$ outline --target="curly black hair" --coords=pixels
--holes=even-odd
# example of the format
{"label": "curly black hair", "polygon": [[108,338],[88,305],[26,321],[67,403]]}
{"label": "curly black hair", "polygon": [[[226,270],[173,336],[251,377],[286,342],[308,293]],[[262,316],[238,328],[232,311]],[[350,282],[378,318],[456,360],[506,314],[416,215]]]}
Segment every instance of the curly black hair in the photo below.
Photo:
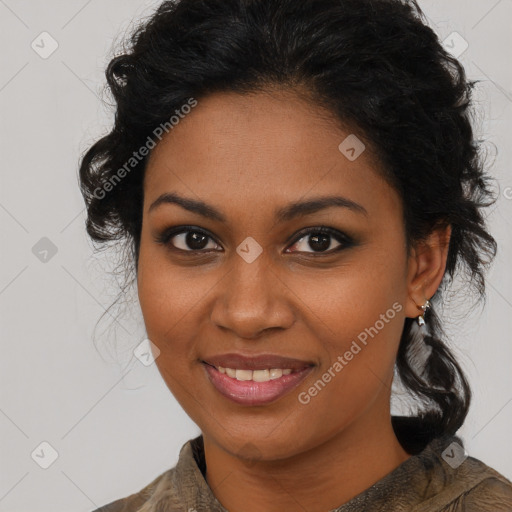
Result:
{"label": "curly black hair", "polygon": [[436,306],[457,273],[467,278],[467,282],[485,302],[485,270],[497,253],[497,241],[488,233],[481,209],[495,203],[480,150],[482,141],[474,139],[470,113],[472,90],[477,81],[468,81],[461,63],[446,51],[415,0],[183,0],[165,1],[133,31],[121,54],[112,58],[105,73],[115,103],[115,123],[110,132],[95,143],[82,156],[79,173],[80,186],[87,208],[86,230],[96,245],[122,240],[129,251],[130,272],[137,273],[143,202],[143,178],[148,155],[141,156],[133,151],[148,145],[160,125],[170,129],[169,117],[179,113],[183,106],[219,91],[244,94],[278,88],[295,91],[317,106],[327,108],[342,125],[354,127],[381,163],[380,173],[400,193],[404,208],[404,222],[408,247],[426,238],[435,227],[451,225],[452,231],[443,281],[431,301],[432,307],[425,313],[427,333],[420,340],[431,352],[421,368],[413,359],[419,333],[412,318],[406,318],[395,365],[400,381],[417,399],[419,416],[427,426],[428,438],[455,433],[465,421],[472,393],[462,370],[448,347]]}

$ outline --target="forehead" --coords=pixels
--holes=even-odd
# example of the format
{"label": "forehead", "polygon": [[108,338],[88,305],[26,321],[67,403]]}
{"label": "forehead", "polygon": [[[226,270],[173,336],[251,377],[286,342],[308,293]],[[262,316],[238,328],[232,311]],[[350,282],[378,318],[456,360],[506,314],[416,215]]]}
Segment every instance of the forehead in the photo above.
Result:
{"label": "forehead", "polygon": [[367,146],[354,161],[346,157],[344,141],[357,142],[350,128],[342,127],[329,112],[308,102],[289,92],[243,94],[217,93],[200,100],[190,113],[184,116],[153,150],[146,168],[144,187],[146,212],[152,201],[165,192],[175,192],[216,204],[243,208],[285,204],[309,196],[338,193],[355,201],[378,209],[379,203],[386,200],[396,204],[398,197],[379,174],[375,161]]}

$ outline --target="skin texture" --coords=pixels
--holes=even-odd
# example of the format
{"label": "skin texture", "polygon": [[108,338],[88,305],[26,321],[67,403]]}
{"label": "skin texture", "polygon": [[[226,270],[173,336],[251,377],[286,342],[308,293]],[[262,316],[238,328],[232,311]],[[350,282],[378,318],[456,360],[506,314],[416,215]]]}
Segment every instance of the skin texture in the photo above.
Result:
{"label": "skin texture", "polygon": [[[416,307],[435,294],[444,273],[450,228],[435,230],[427,241],[406,252],[402,206],[398,193],[379,176],[369,150],[350,162],[337,147],[352,132],[342,129],[325,112],[288,91],[249,94],[217,93],[203,99],[152,151],[144,180],[144,207],[138,273],[138,293],[148,336],[161,352],[155,361],[169,389],[203,433],[208,482],[218,500],[232,512],[299,510],[323,512],[340,506],[386,475],[409,457],[395,438],[390,419],[390,396],[394,363],[405,317],[417,317],[422,311]],[[209,381],[200,360],[229,351],[247,354],[271,353],[313,362],[316,367],[299,386],[273,403],[261,406],[241,406],[222,396]],[[382,318],[395,302],[399,310],[308,404],[299,403],[298,395],[311,387],[351,345],[358,335]],[[341,195],[365,207],[367,216],[345,208],[333,207],[284,222],[276,222],[273,212],[289,203],[326,195]],[[166,191],[209,203],[225,215],[227,224],[208,219],[172,204],[164,204],[148,212],[153,201]],[[193,256],[183,234],[174,236],[166,247],[154,240],[166,228],[190,225],[205,230],[212,236],[203,245],[203,255]],[[302,228],[327,226],[353,237],[355,244],[334,252],[343,243],[330,236],[324,249],[309,245],[314,234],[295,236]],[[250,235],[264,250],[252,264],[241,258],[235,249]]]}

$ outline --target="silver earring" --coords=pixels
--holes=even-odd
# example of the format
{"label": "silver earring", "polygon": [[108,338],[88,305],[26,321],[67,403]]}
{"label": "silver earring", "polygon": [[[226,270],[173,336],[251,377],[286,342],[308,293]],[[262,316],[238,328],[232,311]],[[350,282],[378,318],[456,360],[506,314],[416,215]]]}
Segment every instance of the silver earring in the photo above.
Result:
{"label": "silver earring", "polygon": [[422,306],[418,306],[418,308],[422,309],[423,313],[423,314],[417,317],[417,321],[419,326],[425,325],[425,322],[424,315],[426,311],[431,305],[430,301],[428,300],[426,300],[424,304]]}

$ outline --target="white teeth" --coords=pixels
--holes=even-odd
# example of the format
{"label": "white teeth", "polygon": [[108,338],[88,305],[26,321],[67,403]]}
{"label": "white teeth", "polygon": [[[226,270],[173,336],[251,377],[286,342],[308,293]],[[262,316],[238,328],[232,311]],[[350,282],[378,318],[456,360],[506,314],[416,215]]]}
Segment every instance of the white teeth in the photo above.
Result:
{"label": "white teeth", "polygon": [[252,380],[256,382],[265,382],[269,380],[270,380],[270,371],[268,370],[254,370],[252,373]]}
{"label": "white teeth", "polygon": [[251,380],[257,382],[266,382],[270,380],[278,379],[284,375],[289,375],[293,371],[290,369],[278,369],[250,370],[234,369],[221,367],[217,367],[219,372],[225,374],[229,377],[242,381],[247,381]]}
{"label": "white teeth", "polygon": [[252,376],[253,372],[250,370],[243,370],[237,369],[235,374],[235,378],[238,380],[243,381],[252,380],[253,374]]}
{"label": "white teeth", "polygon": [[283,370],[279,369],[271,369],[270,372],[270,379],[275,379],[280,378],[283,374]]}

